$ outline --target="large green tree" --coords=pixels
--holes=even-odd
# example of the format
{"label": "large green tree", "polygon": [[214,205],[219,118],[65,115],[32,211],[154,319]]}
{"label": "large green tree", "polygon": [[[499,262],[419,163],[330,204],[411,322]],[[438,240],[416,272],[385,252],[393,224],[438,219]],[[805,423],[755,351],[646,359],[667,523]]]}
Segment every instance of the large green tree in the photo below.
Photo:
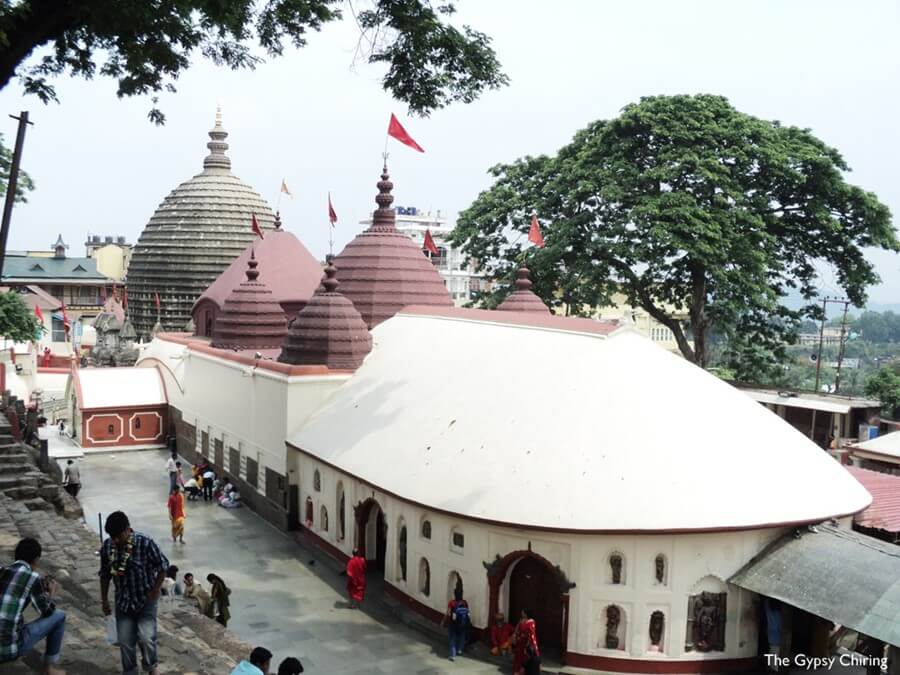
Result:
{"label": "large green tree", "polygon": [[865,394],[882,402],[884,412],[891,417],[895,417],[897,410],[900,406],[900,377],[894,368],[888,366],[881,368],[866,381],[865,388]]}
{"label": "large green tree", "polygon": [[[491,278],[510,281],[527,245],[525,237],[533,209],[542,221],[546,246],[526,253],[537,291],[549,304],[583,314],[587,307],[605,304],[618,291],[672,331],[684,356],[702,366],[707,366],[709,337],[713,331],[726,342],[727,364],[742,379],[776,363],[803,318],[820,319],[817,303],[817,264],[831,265],[840,286],[855,305],[864,306],[867,286],[879,280],[863,248],[900,249],[887,208],[872,194],[844,180],[849,168],[839,153],[806,130],[756,118],[735,110],[724,97],[710,95],[649,97],[626,107],[618,118],[591,123],[554,156],[527,157],[491,168],[495,183],[461,213],[453,239]],[[800,310],[791,310],[782,300],[794,288],[809,302]],[[483,303],[494,303],[508,288],[501,283]],[[674,317],[686,313],[688,322]]]}
{"label": "large green tree", "polygon": [[[253,68],[261,59],[253,49],[256,44],[272,57],[282,54],[286,44],[303,48],[311,31],[319,31],[327,23],[343,19],[345,5],[362,31],[360,57],[387,67],[382,86],[415,113],[424,115],[453,101],[471,102],[485,90],[500,87],[507,82],[491,47],[489,37],[466,26],[458,29],[447,21],[455,10],[450,2],[435,6],[428,0],[373,0],[358,12],[348,0],[117,0],[0,0],[0,90],[17,75],[27,91],[46,101],[57,100],[50,78],[65,73],[90,78],[99,75],[117,79],[119,96],[174,91],[174,80],[189,66],[195,53],[230,68]],[[156,123],[165,120],[161,111],[154,106],[149,115]],[[47,47],[31,61],[29,57],[40,47]]]}
{"label": "large green tree", "polygon": [[27,342],[35,340],[39,333],[41,327],[36,317],[26,304],[19,293],[12,291],[0,292],[0,336],[18,342]]}

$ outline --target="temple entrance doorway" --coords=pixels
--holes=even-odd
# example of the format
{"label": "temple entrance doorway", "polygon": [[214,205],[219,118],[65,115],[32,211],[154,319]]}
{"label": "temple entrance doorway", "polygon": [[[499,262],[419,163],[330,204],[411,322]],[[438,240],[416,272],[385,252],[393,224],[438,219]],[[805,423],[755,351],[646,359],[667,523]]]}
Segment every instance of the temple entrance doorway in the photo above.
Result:
{"label": "temple entrance doorway", "polygon": [[509,599],[507,620],[514,625],[518,623],[522,609],[530,610],[536,623],[538,642],[542,652],[546,649],[552,654],[559,654],[562,647],[563,613],[562,596],[557,578],[553,569],[540,560],[533,557],[524,557],[515,563],[508,577]]}
{"label": "temple entrance doorway", "polygon": [[369,570],[377,570],[380,578],[384,575],[386,560],[387,538],[387,525],[382,508],[374,499],[370,498],[356,507],[356,523],[357,527],[356,548],[365,559]]}

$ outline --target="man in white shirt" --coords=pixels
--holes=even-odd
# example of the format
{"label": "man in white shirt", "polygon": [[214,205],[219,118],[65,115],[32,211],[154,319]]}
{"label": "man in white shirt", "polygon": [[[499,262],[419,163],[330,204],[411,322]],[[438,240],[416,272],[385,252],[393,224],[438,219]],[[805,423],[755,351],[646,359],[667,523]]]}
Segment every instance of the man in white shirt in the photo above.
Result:
{"label": "man in white shirt", "polygon": [[176,452],[173,451],[170,458],[167,460],[166,467],[169,477],[169,493],[171,493],[177,483],[178,468],[176,464],[177,456]]}

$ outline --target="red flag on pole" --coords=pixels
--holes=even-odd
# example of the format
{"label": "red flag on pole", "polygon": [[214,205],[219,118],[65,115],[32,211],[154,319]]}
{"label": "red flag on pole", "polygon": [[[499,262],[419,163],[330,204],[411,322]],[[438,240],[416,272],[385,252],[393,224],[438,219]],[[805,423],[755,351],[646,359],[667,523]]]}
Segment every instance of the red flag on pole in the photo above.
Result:
{"label": "red flag on pole", "polygon": [[255,214],[252,214],[252,221],[251,223],[252,231],[262,239],[264,239],[263,233],[256,218]]}
{"label": "red flag on pole", "polygon": [[158,292],[154,291],[154,296],[157,313],[158,315],[160,312],[160,307],[161,309],[159,294],[158,296]]}
{"label": "red flag on pole", "polygon": [[337,221],[337,215],[333,207],[330,195],[330,191],[328,194],[328,217],[330,222],[333,227]]}
{"label": "red flag on pole", "polygon": [[420,152],[425,153],[424,149],[420,146],[415,141],[402,126],[393,113],[392,112],[388,129],[388,135],[394,138],[404,144]]}
{"label": "red flag on pole", "polygon": [[439,251],[430,232],[430,229],[426,229],[423,248],[435,256],[439,256]]}
{"label": "red flag on pole", "polygon": [[544,248],[544,242],[536,214],[533,214],[530,229],[528,235],[528,240],[540,248]]}
{"label": "red flag on pole", "polygon": [[41,309],[39,305],[35,305],[34,309],[36,317],[41,322],[42,326],[44,322],[44,318]]}

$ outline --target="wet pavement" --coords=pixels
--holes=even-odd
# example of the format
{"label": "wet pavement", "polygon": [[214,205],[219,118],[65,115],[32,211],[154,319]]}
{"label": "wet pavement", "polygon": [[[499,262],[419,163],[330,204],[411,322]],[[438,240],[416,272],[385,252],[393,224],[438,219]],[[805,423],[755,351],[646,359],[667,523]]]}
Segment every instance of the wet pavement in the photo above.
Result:
{"label": "wet pavement", "polygon": [[[273,671],[284,656],[300,657],[307,673],[350,674],[412,673],[419,674],[460,673],[483,675],[510,671],[466,656],[448,663],[445,645],[403,624],[381,603],[370,600],[362,611],[347,609],[344,592],[345,578],[318,552],[309,551],[246,508],[227,510],[212,503],[186,502],[185,545],[172,543],[166,506],[168,479],[165,469],[166,451],[152,451],[88,455],[78,461],[83,485],[79,495],[88,525],[98,532],[98,518],[118,509],[126,512],[134,529],[154,538],[172,563],[179,567],[179,578],[189,570],[209,589],[205,576],[212,571],[222,577],[232,590],[230,630],[251,644],[264,646],[274,653]],[[378,588],[370,588],[370,599],[379,594]]]}

